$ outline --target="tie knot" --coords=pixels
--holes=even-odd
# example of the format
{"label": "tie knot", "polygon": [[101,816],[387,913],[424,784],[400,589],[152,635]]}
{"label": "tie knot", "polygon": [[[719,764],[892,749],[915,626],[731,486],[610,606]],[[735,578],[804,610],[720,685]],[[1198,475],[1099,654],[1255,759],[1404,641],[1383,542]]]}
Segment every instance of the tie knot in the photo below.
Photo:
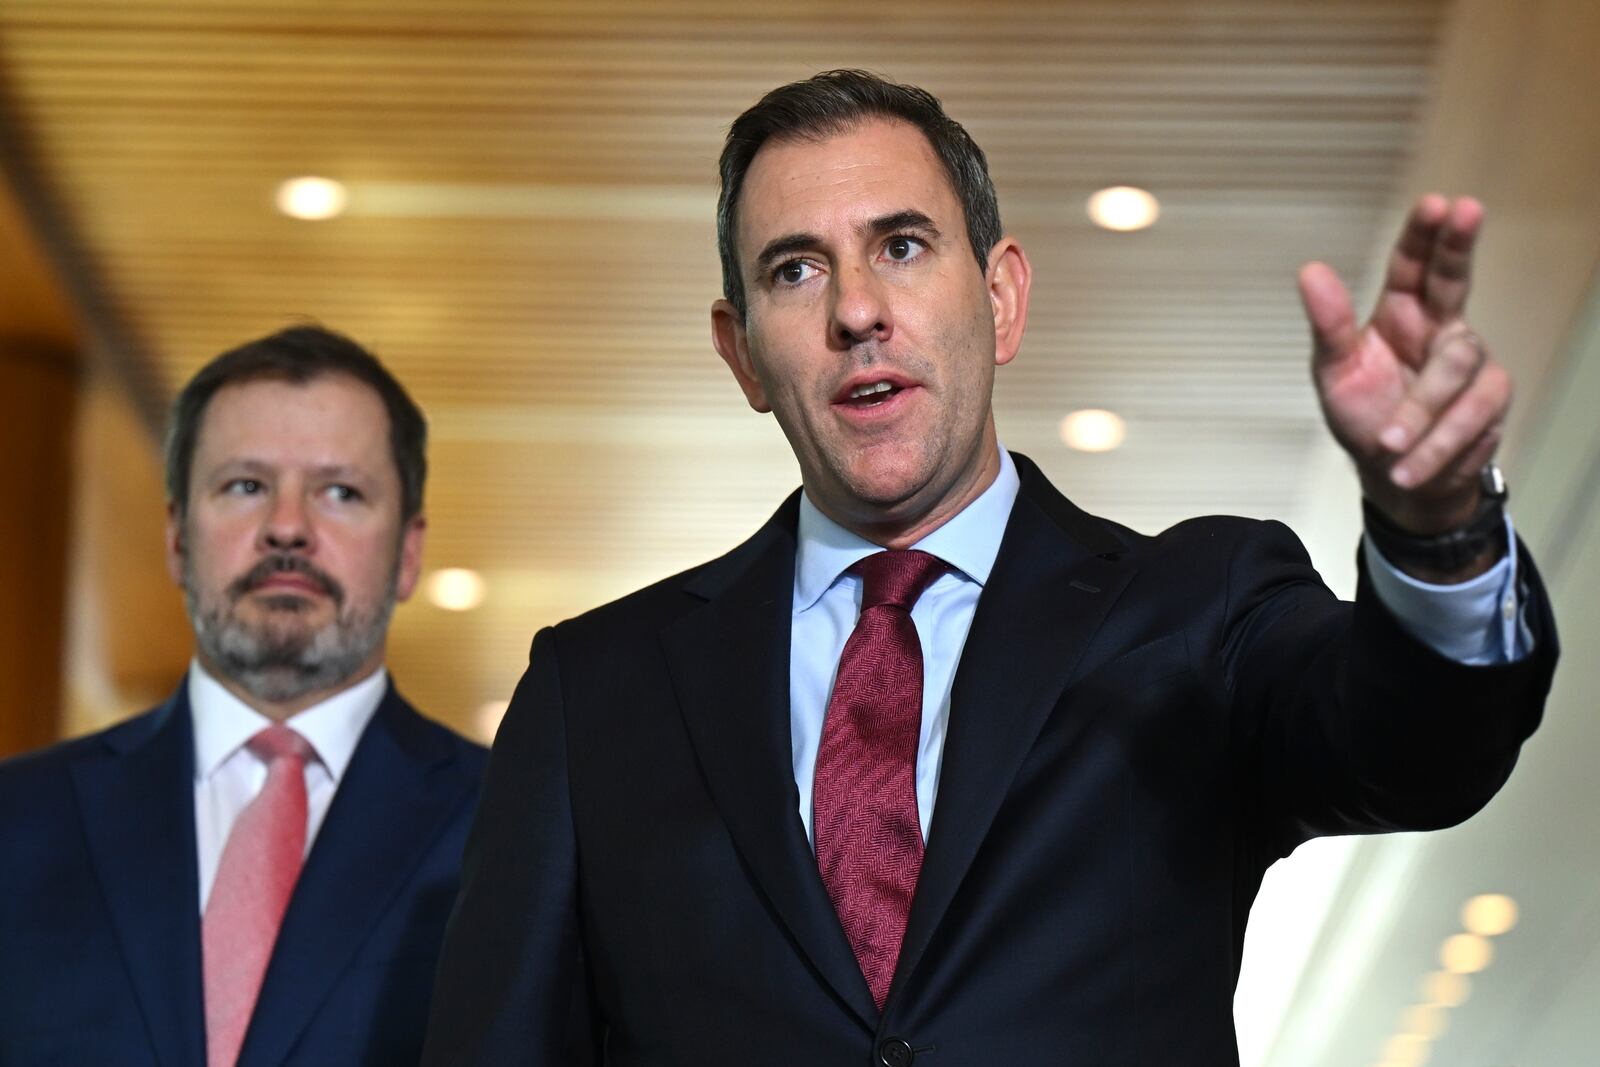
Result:
{"label": "tie knot", "polygon": [[295,758],[303,764],[311,756],[311,746],[301,735],[287,725],[277,723],[258,732],[247,742],[247,746],[252,752],[266,761],[269,765],[282,758]]}
{"label": "tie knot", "polygon": [[949,565],[937,557],[919,550],[886,550],[863,558],[851,567],[851,571],[860,575],[864,583],[862,609],[886,605],[898,607],[909,612],[920,596],[941,574],[950,569]]}

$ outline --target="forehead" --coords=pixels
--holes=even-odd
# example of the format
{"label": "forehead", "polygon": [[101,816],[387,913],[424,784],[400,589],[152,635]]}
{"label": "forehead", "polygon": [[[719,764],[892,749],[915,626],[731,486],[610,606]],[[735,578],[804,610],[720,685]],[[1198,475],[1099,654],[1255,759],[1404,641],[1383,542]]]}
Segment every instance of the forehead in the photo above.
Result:
{"label": "forehead", "polygon": [[222,386],[206,407],[198,429],[194,461],[197,468],[246,459],[283,466],[333,464],[388,469],[388,415],[382,400],[371,387],[345,374],[327,374],[300,383],[278,378],[252,379]]}
{"label": "forehead", "polygon": [[820,140],[790,139],[768,141],[755,155],[741,190],[738,217],[740,247],[747,256],[754,255],[768,239],[792,233],[814,233],[825,236],[838,227],[849,227],[869,219],[904,210],[920,210],[943,229],[962,227],[962,209],[946,171],[923,133],[910,123],[889,119],[871,119]]}

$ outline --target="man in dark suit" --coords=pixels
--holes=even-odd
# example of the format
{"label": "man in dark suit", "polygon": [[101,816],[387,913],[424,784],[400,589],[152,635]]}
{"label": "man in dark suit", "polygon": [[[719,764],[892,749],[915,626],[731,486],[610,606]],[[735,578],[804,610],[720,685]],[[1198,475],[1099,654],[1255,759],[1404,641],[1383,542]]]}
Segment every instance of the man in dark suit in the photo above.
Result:
{"label": "man in dark suit", "polygon": [[409,596],[418,580],[424,531],[425,422],[406,392],[375,358],[345,337],[300,326],[247,344],[215,359],[192,379],[176,401],[168,446],[168,565],[184,591],[198,646],[188,676],[166,704],[110,729],[0,765],[0,1064],[191,1067],[416,1063],[434,971],[485,756],[483,750],[419,715],[393,688],[382,663],[393,604]]}
{"label": "man in dark suit", "polygon": [[1025,459],[1000,450],[990,407],[994,371],[1018,352],[1031,278],[1023,249],[1002,232],[982,153],[926,92],[843,70],[775,90],[733,124],[724,152],[719,223],[726,295],[713,306],[713,340],[755,410],[775,413],[799,461],[804,488],[731,554],[541,633],[497,740],[443,956],[425,1060],[427,1064],[978,1065],[1028,1062],[1212,1067],[1237,1062],[1230,1007],[1248,910],[1266,866],[1312,835],[1444,826],[1469,816],[1498,789],[1538,720],[1556,656],[1554,629],[1531,562],[1509,534],[1497,485],[1483,479],[1509,399],[1506,376],[1461,318],[1478,205],[1423,199],[1396,249],[1380,311],[1361,328],[1338,279],[1316,264],[1300,280],[1315,339],[1314,374],[1330,428],[1359,465],[1369,508],[1361,587],[1354,605],[1334,599],[1284,526],[1229,517],[1192,520],[1151,538],[1077,509]]}

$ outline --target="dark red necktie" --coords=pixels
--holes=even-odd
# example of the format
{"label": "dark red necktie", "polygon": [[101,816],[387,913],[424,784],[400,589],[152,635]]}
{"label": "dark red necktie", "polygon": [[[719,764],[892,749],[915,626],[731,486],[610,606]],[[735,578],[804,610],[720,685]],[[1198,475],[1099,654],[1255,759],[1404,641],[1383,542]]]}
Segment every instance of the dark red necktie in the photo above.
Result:
{"label": "dark red necktie", "polygon": [[909,612],[920,595],[949,566],[927,552],[884,551],[862,559],[850,569],[865,581],[859,622],[844,646],[822,733],[814,774],[813,829],[820,874],[878,1008],[883,1009],[894,973],[923,856],[915,780],[923,691],[923,663],[919,639]]}

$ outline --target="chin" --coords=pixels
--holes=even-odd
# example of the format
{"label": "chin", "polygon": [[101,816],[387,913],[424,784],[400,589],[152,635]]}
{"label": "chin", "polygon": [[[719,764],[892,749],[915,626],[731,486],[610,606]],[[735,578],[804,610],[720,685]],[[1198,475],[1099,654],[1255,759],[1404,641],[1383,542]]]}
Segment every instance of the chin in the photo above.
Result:
{"label": "chin", "polygon": [[904,448],[882,448],[869,451],[860,457],[845,474],[843,480],[849,492],[859,500],[876,508],[892,508],[909,502],[923,491],[935,478],[934,464],[923,450]]}
{"label": "chin", "polygon": [[297,607],[259,610],[240,614],[239,622],[249,630],[271,641],[308,641],[312,635],[329,625],[333,620],[311,610],[311,606],[303,602]]}
{"label": "chin", "polygon": [[910,477],[879,477],[853,479],[845,482],[844,491],[852,509],[860,513],[862,518],[874,522],[892,522],[913,516],[918,509],[927,483],[925,479]]}

